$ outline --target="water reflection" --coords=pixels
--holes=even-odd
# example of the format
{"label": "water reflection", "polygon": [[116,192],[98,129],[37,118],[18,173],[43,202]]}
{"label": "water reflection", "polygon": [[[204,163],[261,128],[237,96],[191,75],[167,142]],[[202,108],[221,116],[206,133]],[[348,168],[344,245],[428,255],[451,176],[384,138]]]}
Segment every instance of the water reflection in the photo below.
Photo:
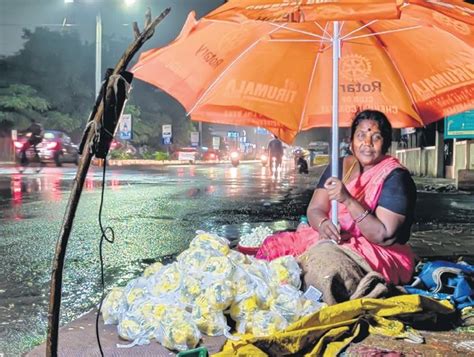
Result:
{"label": "water reflection", "polygon": [[[63,195],[68,194],[73,182],[73,181],[64,176],[63,172],[59,171],[53,174],[41,175],[42,176],[32,175],[27,175],[20,173],[11,174],[9,181],[0,182],[0,201],[5,203],[12,209],[3,212],[10,212],[7,218],[12,218],[16,220],[20,220],[24,218],[22,212],[22,205],[28,201],[37,200],[48,202],[59,202],[64,198]],[[87,177],[84,184],[84,191],[90,191],[102,187],[101,179],[95,179],[92,177]],[[124,182],[116,178],[113,178],[106,181],[106,185],[113,190],[119,190]]]}

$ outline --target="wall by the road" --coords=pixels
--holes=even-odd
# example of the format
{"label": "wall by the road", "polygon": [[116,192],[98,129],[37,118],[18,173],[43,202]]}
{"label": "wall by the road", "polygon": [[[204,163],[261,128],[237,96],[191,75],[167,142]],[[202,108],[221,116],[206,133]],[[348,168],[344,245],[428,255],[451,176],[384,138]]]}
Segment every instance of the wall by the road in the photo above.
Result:
{"label": "wall by the road", "polygon": [[[462,185],[467,188],[474,187],[474,140],[464,140],[460,141],[456,141],[454,148],[453,166],[446,166],[445,177],[455,179],[459,186]],[[416,148],[396,150],[395,155],[405,167],[407,167],[412,174],[418,176],[437,177],[437,169],[438,165],[436,152],[437,148],[433,146],[422,148]]]}
{"label": "wall by the road", "polygon": [[412,148],[408,149],[396,150],[396,156],[399,160],[413,175],[420,176],[436,177],[437,168],[436,161],[436,149],[434,145],[429,147],[421,148]]}
{"label": "wall by the road", "polygon": [[7,137],[0,137],[0,162],[6,162],[13,161],[14,157],[13,146],[11,138]]}

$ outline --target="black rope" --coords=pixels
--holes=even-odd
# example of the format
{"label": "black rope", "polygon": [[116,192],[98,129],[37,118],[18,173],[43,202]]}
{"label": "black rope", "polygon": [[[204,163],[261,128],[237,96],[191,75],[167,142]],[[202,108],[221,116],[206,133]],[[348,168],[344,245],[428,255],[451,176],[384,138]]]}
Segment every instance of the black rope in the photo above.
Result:
{"label": "black rope", "polygon": [[[99,258],[100,262],[101,284],[102,289],[100,301],[96,317],[95,327],[96,333],[96,337],[101,356],[104,356],[100,340],[99,327],[99,319],[105,293],[104,267],[103,260],[103,246],[104,238],[108,243],[113,243],[115,239],[115,235],[113,230],[109,225],[104,229],[102,222],[102,211],[104,200],[105,182],[106,184],[105,178],[107,161],[105,158],[103,161],[103,167],[102,186],[100,204],[99,209],[98,220],[101,232],[101,236],[99,244]],[[106,235],[110,231],[111,239]]]}

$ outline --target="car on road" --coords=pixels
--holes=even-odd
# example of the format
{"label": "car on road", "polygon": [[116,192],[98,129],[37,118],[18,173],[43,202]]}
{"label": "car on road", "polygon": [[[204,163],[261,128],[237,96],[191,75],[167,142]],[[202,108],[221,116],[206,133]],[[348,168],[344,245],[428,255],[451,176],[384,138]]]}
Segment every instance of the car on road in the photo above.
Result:
{"label": "car on road", "polygon": [[204,149],[201,155],[201,160],[206,161],[216,161],[216,162],[222,159],[222,154],[219,150],[211,149],[206,149],[205,151]]}
{"label": "car on road", "polygon": [[[42,142],[37,145],[38,154],[42,162],[51,162],[60,167],[64,163],[73,163],[77,165],[80,157],[79,155],[78,146],[72,142],[71,138],[65,132],[54,130],[45,130]],[[22,136],[14,143],[15,149],[15,154],[18,161],[20,160],[22,149],[28,139],[26,136]],[[30,161],[34,156],[34,151],[32,147],[27,150],[27,157]]]}

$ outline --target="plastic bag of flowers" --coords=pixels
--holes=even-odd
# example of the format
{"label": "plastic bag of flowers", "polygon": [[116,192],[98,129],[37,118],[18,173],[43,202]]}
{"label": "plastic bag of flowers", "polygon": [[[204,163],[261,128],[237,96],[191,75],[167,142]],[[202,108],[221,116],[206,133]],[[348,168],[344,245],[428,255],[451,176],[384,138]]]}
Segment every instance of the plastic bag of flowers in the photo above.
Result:
{"label": "plastic bag of flowers", "polygon": [[207,265],[203,267],[202,274],[202,282],[206,287],[217,281],[224,281],[230,279],[235,269],[235,265],[225,256],[216,256],[208,258]]}
{"label": "plastic bag of flowers", "polygon": [[199,273],[197,272],[193,274],[187,274],[182,277],[181,284],[178,295],[178,301],[188,307],[192,306],[199,295],[203,292],[205,288],[202,284],[202,278],[200,278]]}
{"label": "plastic bag of flowers", "polygon": [[196,231],[196,235],[194,239],[190,242],[190,248],[200,248],[206,250],[211,249],[219,250],[222,254],[227,255],[230,249],[228,240],[215,234],[210,233],[202,231]]}
{"label": "plastic bag of flowers", "polygon": [[156,262],[152,264],[145,268],[143,275],[143,277],[148,278],[156,273],[160,271],[163,266],[164,265],[160,262]]}
{"label": "plastic bag of flowers", "polygon": [[267,261],[257,259],[252,257],[248,257],[248,258],[251,263],[251,264],[246,266],[246,270],[247,272],[256,276],[260,278],[264,281],[267,282],[271,282],[271,274],[270,267]]}
{"label": "plastic bag of flowers", "polygon": [[282,285],[275,290],[273,296],[274,297],[271,303],[270,310],[277,312],[283,316],[287,321],[291,323],[299,319],[302,315],[304,300],[307,300],[302,297],[302,292],[290,285]]}
{"label": "plastic bag of flowers", "polygon": [[234,299],[234,291],[233,286],[231,282],[227,280],[217,280],[210,285],[205,289],[204,293],[199,296],[196,302],[200,301],[203,305],[205,300],[205,303],[213,310],[218,311],[222,311],[228,308]]}
{"label": "plastic bag of flowers", "polygon": [[226,256],[219,251],[214,249],[204,249],[197,247],[191,247],[184,251],[178,255],[177,260],[182,271],[190,272],[203,271],[207,264],[209,258],[219,256]]}
{"label": "plastic bag of flowers", "polygon": [[247,319],[260,309],[256,295],[249,296],[238,302],[233,302],[230,307],[229,311],[232,319],[237,322],[240,320]]}
{"label": "plastic bag of flowers", "polygon": [[216,311],[210,308],[205,299],[199,299],[193,307],[192,313],[192,317],[197,326],[202,333],[211,336],[229,335],[230,328],[227,324],[227,320],[224,315],[223,311]]}
{"label": "plastic bag of flowers", "polygon": [[166,295],[172,298],[177,299],[176,294],[181,285],[181,281],[182,275],[176,262],[165,266],[157,273],[149,278],[147,283],[150,294],[156,297],[163,297]]}
{"label": "plastic bag of flowers", "polygon": [[136,300],[148,294],[148,290],[147,287],[148,283],[148,279],[141,277],[137,277],[139,278],[132,279],[126,286],[124,290],[125,299],[128,306],[132,305]]}
{"label": "plastic bag of flowers", "polygon": [[272,290],[268,284],[263,280],[257,276],[253,275],[254,274],[249,274],[251,280],[253,284],[253,290],[257,298],[258,304],[261,309],[269,309],[270,305],[273,298],[272,294]]}
{"label": "plastic bag of flowers", "polygon": [[235,250],[230,250],[227,256],[234,264],[248,264],[249,262],[246,255]]}
{"label": "plastic bag of flowers", "polygon": [[117,327],[119,337],[125,340],[129,341],[133,341],[133,344],[129,346],[125,345],[121,347],[130,347],[134,345],[143,345],[149,343],[150,334],[148,330],[144,327],[143,320],[136,316],[127,312],[121,316],[120,320]]}
{"label": "plastic bag of flowers", "polygon": [[234,299],[237,303],[242,300],[255,294],[254,289],[254,283],[251,277],[241,265],[237,265],[230,279],[233,285],[234,291]]}
{"label": "plastic bag of flowers", "polygon": [[183,351],[194,348],[197,346],[202,336],[195,322],[190,318],[175,321],[172,323],[159,325],[155,330],[154,335],[157,341],[163,346],[172,350]]}
{"label": "plastic bag of flowers", "polygon": [[102,317],[103,315],[104,324],[117,324],[120,316],[123,313],[127,310],[127,306],[126,299],[124,292],[124,288],[120,287],[114,287],[109,291],[104,300],[101,309]]}
{"label": "plastic bag of flowers", "polygon": [[269,264],[270,272],[271,277],[269,281],[276,282],[280,285],[284,285],[287,284],[291,285],[297,289],[301,289],[301,275],[302,271],[298,264],[296,260],[293,256],[283,256],[271,261]]}
{"label": "plastic bag of flowers", "polygon": [[252,317],[251,326],[251,331],[253,335],[257,337],[273,335],[277,332],[282,332],[288,327],[288,323],[286,319],[281,315],[278,312],[265,310],[260,310],[255,313]]}

